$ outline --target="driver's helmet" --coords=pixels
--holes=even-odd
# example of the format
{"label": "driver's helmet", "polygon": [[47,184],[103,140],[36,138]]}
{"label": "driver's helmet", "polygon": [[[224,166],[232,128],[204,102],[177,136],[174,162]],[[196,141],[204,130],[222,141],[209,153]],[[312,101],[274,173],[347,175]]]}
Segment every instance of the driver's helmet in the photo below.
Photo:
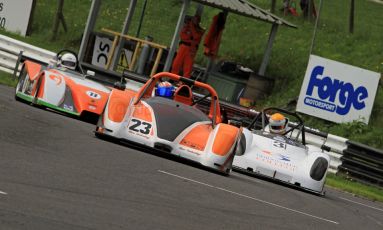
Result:
{"label": "driver's helmet", "polygon": [[279,113],[274,113],[274,114],[270,116],[269,121],[269,129],[271,133],[278,134],[284,134],[286,130],[286,120],[285,116]]}
{"label": "driver's helmet", "polygon": [[163,81],[165,82],[160,82],[157,86],[156,90],[155,91],[155,95],[167,98],[172,98],[174,93],[174,89],[175,89],[173,85],[169,82],[167,81]]}
{"label": "driver's helmet", "polygon": [[74,54],[70,53],[65,53],[59,58],[58,65],[59,67],[63,67],[68,69],[75,70],[77,66],[77,59]]}

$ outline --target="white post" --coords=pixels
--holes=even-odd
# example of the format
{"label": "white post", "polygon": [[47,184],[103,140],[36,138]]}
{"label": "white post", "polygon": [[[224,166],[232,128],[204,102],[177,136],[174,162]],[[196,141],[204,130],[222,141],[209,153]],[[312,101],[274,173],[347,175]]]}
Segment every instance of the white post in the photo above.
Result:
{"label": "white post", "polygon": [[[133,17],[137,1],[138,0],[131,0],[127,15],[126,16],[121,34],[123,34],[124,35],[128,33],[129,29],[130,23]],[[112,70],[115,70],[117,66],[118,60],[119,56],[120,58],[122,48],[124,47],[125,39],[120,36],[116,49],[114,57],[112,57],[112,65],[111,63]]]}
{"label": "white post", "polygon": [[271,30],[267,46],[262,62],[260,68],[257,75],[264,76],[271,54],[272,47],[274,42],[277,31],[279,25],[275,23],[274,23]]}
{"label": "white post", "polygon": [[316,19],[313,33],[313,37],[311,43],[309,56],[311,55],[313,50],[316,36],[316,33],[319,21],[322,5],[322,2],[324,1],[321,0],[320,3],[319,10],[318,8],[318,13]]}
{"label": "white post", "polygon": [[84,32],[81,44],[79,51],[78,57],[80,62],[84,62],[83,61],[85,54],[86,48],[88,44],[90,35],[94,28],[101,3],[101,0],[93,0],[92,3],[90,11],[88,17],[86,26]]}

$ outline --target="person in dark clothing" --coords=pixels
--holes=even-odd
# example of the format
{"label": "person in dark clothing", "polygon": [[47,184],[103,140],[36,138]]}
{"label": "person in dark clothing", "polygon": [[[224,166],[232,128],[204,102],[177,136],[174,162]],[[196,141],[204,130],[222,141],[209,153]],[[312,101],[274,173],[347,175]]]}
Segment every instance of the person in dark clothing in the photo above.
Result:
{"label": "person in dark clothing", "polygon": [[302,11],[305,18],[308,16],[308,11],[309,11],[308,7],[309,3],[308,1],[310,0],[300,0],[300,6]]}

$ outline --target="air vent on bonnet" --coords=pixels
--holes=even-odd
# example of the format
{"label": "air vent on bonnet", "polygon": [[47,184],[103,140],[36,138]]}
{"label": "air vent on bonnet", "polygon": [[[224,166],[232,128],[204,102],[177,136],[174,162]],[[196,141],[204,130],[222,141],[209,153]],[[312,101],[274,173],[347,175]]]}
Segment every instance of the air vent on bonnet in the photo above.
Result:
{"label": "air vent on bonnet", "polygon": [[169,152],[169,154],[172,150],[172,147],[166,144],[162,143],[155,142],[157,143],[154,144],[154,148],[162,151]]}

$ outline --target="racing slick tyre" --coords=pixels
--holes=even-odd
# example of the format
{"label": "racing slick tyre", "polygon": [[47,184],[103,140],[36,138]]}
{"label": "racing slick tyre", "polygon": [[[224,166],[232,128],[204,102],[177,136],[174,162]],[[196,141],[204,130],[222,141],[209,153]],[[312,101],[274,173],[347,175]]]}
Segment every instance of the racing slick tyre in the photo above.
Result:
{"label": "racing slick tyre", "polygon": [[233,162],[235,155],[236,155],[238,143],[237,143],[234,148],[232,153],[230,153],[230,161],[229,166],[228,164],[224,172],[222,173],[226,176],[229,176],[232,170]]}
{"label": "racing slick tyre", "polygon": [[97,114],[85,111],[80,115],[80,120],[85,121],[83,122],[88,122],[88,123],[96,125],[97,124],[99,119],[99,115]]}
{"label": "racing slick tyre", "polygon": [[17,96],[17,94],[18,92],[22,93],[26,93],[25,92],[28,87],[29,80],[27,79],[28,77],[26,69],[25,70],[24,65],[21,70],[18,78],[18,82],[15,89],[15,100],[23,102],[28,102],[23,99]]}

